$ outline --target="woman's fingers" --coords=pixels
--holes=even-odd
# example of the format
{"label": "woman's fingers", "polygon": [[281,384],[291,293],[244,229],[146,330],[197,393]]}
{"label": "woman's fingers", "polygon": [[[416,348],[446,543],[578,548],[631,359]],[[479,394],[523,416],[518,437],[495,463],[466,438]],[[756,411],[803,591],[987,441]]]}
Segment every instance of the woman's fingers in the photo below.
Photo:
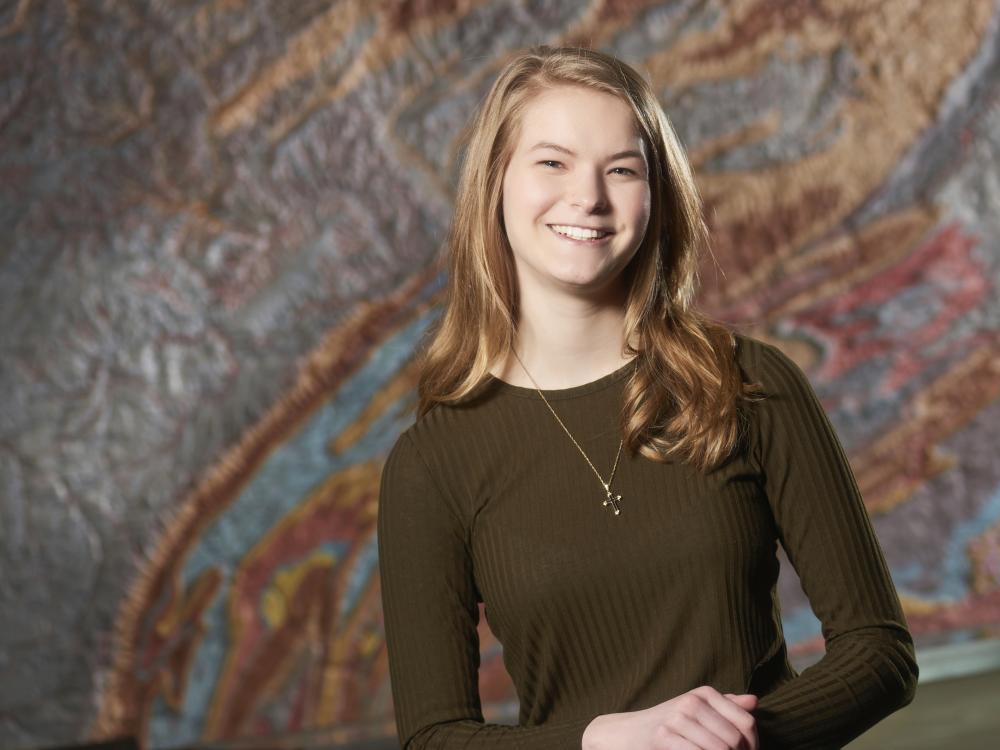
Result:
{"label": "woman's fingers", "polygon": [[724,696],[738,705],[742,708],[749,711],[757,707],[759,700],[758,696],[751,694],[734,694],[726,693]]}
{"label": "woman's fingers", "polygon": [[665,725],[660,725],[657,736],[653,747],[660,748],[669,748],[669,750],[702,750],[703,746],[697,744],[686,738],[676,730],[669,728]]}
{"label": "woman's fingers", "polygon": [[653,747],[669,750],[688,750],[688,742],[696,750],[758,750],[759,744],[755,718],[748,712],[756,706],[757,697],[750,694],[741,695],[723,694],[711,686],[703,685],[662,704],[639,713],[642,717],[651,716],[655,723]]}
{"label": "woman's fingers", "polygon": [[700,750],[717,750],[735,746],[702,723],[703,717],[699,716],[698,720],[681,714],[672,716],[668,726],[671,732],[678,737],[688,741],[696,748]]}
{"label": "woman's fingers", "polygon": [[758,744],[755,718],[726,695],[722,695],[712,688],[697,691],[708,704],[712,710],[703,713],[698,717],[700,721],[733,747],[739,746],[740,737],[746,750],[757,750]]}
{"label": "woman's fingers", "polygon": [[721,740],[727,750],[731,748],[738,748],[742,750],[750,750],[754,747],[750,743],[750,738],[745,734],[743,729],[732,721],[729,717],[718,712],[714,706],[709,705],[706,709],[698,714],[697,718],[698,722],[716,737],[716,744]]}

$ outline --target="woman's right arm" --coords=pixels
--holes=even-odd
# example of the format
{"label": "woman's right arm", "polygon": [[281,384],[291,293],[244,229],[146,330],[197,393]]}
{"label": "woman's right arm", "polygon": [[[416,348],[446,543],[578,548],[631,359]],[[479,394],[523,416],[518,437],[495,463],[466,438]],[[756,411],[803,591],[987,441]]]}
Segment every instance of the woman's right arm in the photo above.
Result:
{"label": "woman's right arm", "polygon": [[479,612],[470,553],[463,524],[433,480],[413,439],[404,431],[386,458],[380,482],[377,533],[381,592],[390,677],[397,732],[401,746],[407,750],[419,748],[523,748],[527,750],[581,750],[583,732],[594,716],[531,727],[484,723],[478,690],[479,642],[477,629]]}
{"label": "woman's right arm", "polygon": [[413,439],[404,431],[386,458],[380,481],[377,532],[381,592],[391,685],[398,738],[403,749],[438,748],[553,750],[702,750],[757,749],[750,696],[728,699],[706,685],[648,709],[576,719],[530,727],[484,723],[478,690],[479,642],[477,627],[479,614],[471,557],[459,512],[436,485]]}

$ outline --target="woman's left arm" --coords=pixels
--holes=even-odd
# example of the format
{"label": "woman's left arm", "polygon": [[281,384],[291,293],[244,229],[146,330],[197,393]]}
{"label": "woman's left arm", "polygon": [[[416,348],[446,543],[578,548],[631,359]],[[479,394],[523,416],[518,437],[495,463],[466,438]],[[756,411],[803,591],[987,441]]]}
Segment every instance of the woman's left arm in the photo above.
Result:
{"label": "woman's left arm", "polygon": [[808,379],[797,364],[775,347],[757,340],[757,378],[764,386],[769,398],[755,404],[757,432],[755,450],[765,477],[765,487],[783,545],[822,628],[827,651],[821,660],[765,696],[754,711],[763,749],[774,750],[781,748],[839,748],[894,711],[908,704],[915,694],[918,672],[912,639],[894,585],[845,452]]}

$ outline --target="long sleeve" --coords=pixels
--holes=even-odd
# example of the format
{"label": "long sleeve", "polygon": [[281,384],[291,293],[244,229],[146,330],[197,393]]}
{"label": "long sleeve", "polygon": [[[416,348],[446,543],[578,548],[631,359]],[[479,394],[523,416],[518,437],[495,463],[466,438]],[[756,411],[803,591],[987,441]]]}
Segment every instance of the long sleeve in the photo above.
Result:
{"label": "long sleeve", "polygon": [[755,712],[763,749],[840,748],[880,720],[910,702],[914,696],[918,673],[912,639],[884,558],[841,443],[803,371],[776,347],[758,343],[758,378],[771,396],[755,405],[757,412],[756,455],[764,474],[765,489],[783,545],[822,628],[827,652],[821,660],[762,698]]}
{"label": "long sleeve", "polygon": [[580,750],[583,732],[593,717],[527,727],[484,723],[478,691],[479,642],[477,627],[479,616],[477,592],[465,525],[460,522],[461,512],[437,486],[412,437],[404,431],[388,455],[381,475],[377,528],[381,592],[392,694],[398,738],[404,750],[420,748],[523,748],[527,750]]}

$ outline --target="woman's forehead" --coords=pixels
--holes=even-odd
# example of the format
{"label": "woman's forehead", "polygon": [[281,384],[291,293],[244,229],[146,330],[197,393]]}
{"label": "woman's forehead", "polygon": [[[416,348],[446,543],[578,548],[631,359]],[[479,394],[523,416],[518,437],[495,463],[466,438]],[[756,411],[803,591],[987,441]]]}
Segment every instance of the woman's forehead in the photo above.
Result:
{"label": "woman's forehead", "polygon": [[583,155],[610,160],[624,159],[631,157],[644,159],[646,153],[645,140],[641,135],[633,114],[626,104],[621,103],[623,109],[617,113],[603,111],[599,113],[576,109],[548,108],[525,112],[517,129],[517,141],[514,149],[523,154],[555,152],[571,157]]}
{"label": "woman's forehead", "polygon": [[619,98],[611,94],[575,86],[565,86],[541,93],[530,101],[522,114],[519,130],[518,149],[526,152],[552,147],[569,155],[575,155],[578,149],[594,152],[609,159],[628,151],[643,151],[642,139],[631,107]]}

